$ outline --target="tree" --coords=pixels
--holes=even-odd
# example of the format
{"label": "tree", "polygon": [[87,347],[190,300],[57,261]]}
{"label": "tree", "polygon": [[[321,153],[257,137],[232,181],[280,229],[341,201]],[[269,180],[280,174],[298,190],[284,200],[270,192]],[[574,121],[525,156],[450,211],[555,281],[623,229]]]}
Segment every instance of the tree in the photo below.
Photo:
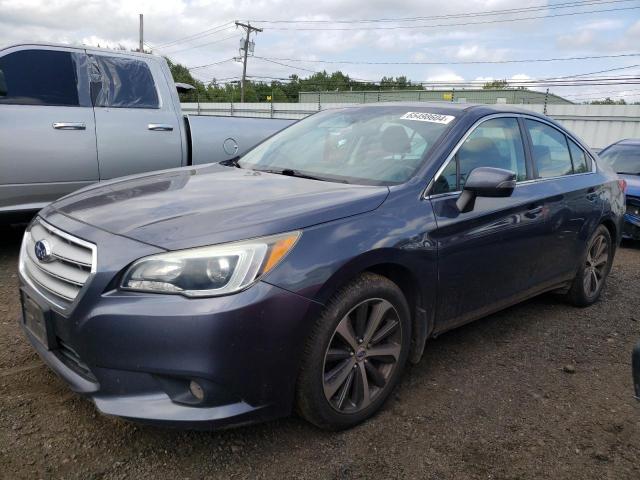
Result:
{"label": "tree", "polygon": [[496,80],[488,82],[485,83],[482,88],[486,90],[500,90],[509,89],[509,85],[506,79],[502,79],[504,80]]}
{"label": "tree", "polygon": [[[247,80],[246,84],[245,99],[250,102],[266,102],[270,96],[272,102],[297,102],[301,91],[321,92],[332,91],[369,91],[410,89],[425,90],[421,84],[413,84],[406,76],[390,77],[383,77],[379,83],[354,80],[347,75],[340,71],[330,73],[323,71],[314,73],[305,78],[301,78],[294,74],[285,80],[275,80],[268,82]],[[180,102],[239,102],[240,94],[239,83],[234,81],[221,84],[214,78],[207,84],[193,77],[188,68],[167,58],[167,62],[173,78],[175,82],[191,84],[196,90],[180,94]]]}
{"label": "tree", "polygon": [[627,103],[624,99],[614,100],[609,97],[607,97],[603,100],[595,100],[590,102],[590,104],[595,105],[626,105]]}

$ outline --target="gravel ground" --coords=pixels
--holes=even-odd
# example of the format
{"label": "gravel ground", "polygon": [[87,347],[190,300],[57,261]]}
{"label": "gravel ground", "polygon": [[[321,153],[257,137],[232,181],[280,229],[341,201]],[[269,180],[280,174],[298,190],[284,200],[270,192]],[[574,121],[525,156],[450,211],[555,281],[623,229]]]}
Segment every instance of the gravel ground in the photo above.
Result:
{"label": "gravel ground", "polygon": [[640,338],[640,248],[631,246],[619,250],[602,302],[588,309],[573,309],[553,295],[545,295],[429,341],[424,359],[407,371],[398,390],[381,413],[358,428],[342,433],[324,433],[296,418],[220,432],[190,432],[146,427],[99,415],[91,402],[70,392],[63,383],[41,363],[20,332],[16,320],[19,314],[16,268],[21,231],[15,228],[0,230],[0,475],[4,478],[181,478],[292,478],[351,479],[360,478],[497,479],[640,479],[640,403],[633,400],[630,361],[631,348]]}

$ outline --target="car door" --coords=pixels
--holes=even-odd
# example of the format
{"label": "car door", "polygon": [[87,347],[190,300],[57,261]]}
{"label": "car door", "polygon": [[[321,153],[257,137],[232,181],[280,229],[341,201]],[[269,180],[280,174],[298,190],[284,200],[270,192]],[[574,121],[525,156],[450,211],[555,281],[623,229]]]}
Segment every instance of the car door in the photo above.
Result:
{"label": "car door", "polygon": [[[430,191],[430,198],[438,227],[431,236],[437,245],[439,278],[436,313],[438,331],[448,329],[501,308],[527,295],[538,287],[539,278],[537,257],[545,231],[545,217],[541,199],[528,181],[531,177],[530,159],[523,140],[522,126],[517,117],[500,114],[488,117],[475,124],[454,150],[437,175]],[[477,198],[473,211],[461,213],[455,205],[468,174],[477,167],[493,167],[507,169],[516,172],[518,183],[512,195],[506,198]]]}
{"label": "car door", "polygon": [[177,123],[183,119],[175,112],[167,91],[168,86],[161,84],[165,77],[157,61],[151,58],[111,55],[90,51],[91,96],[94,105],[96,124],[98,155],[101,180],[142,172],[177,167],[183,165],[182,153],[181,126]]}
{"label": "car door", "polygon": [[0,55],[0,211],[37,210],[54,200],[72,191],[98,180],[98,169],[95,138],[95,127],[86,72],[86,57],[85,52],[67,48],[27,46],[4,49]]}
{"label": "car door", "polygon": [[549,282],[567,280],[573,278],[585,248],[587,238],[599,220],[604,203],[602,199],[602,188],[592,170],[591,158],[577,143],[553,125],[541,119],[526,118],[524,122],[526,133],[531,146],[532,161],[535,178],[535,187],[544,198],[544,209],[548,217],[547,232],[544,249],[541,253],[541,274],[543,281]]}

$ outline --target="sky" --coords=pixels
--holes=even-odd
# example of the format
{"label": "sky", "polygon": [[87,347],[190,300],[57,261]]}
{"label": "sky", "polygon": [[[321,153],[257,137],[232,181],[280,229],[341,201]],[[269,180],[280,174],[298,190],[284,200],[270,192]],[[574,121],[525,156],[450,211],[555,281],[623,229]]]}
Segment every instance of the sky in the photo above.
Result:
{"label": "sky", "polygon": [[[580,77],[595,79],[622,75],[640,77],[640,0],[534,0],[530,2],[511,0],[450,0],[446,2],[429,0],[253,0],[143,0],[0,0],[0,48],[14,43],[39,41],[109,47],[137,48],[138,42],[138,14],[144,14],[146,48],[191,68],[195,77],[207,82],[213,79],[237,79],[241,74],[243,65],[230,59],[238,55],[239,42],[244,32],[232,23],[237,20],[263,28],[263,32],[251,36],[255,43],[254,57],[249,59],[248,76],[286,78],[293,73],[303,77],[314,71],[341,71],[356,79],[377,81],[383,76],[405,75],[414,82],[453,82],[498,79],[526,80],[579,75],[613,69],[617,70]],[[606,97],[640,102],[640,83],[635,84],[552,87],[551,91],[577,102]],[[506,63],[463,63],[583,57],[612,57],[616,58],[597,58],[557,61]],[[428,17],[410,21],[397,21],[397,18]],[[503,10],[529,8],[509,14]],[[386,20],[374,22],[361,22],[370,19]],[[326,61],[351,63],[320,63]]]}

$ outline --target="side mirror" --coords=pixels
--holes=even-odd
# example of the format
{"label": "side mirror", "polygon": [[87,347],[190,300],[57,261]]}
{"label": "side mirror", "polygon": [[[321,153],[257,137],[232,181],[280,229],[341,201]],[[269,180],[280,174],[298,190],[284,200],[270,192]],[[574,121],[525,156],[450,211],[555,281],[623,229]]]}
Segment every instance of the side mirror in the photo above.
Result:
{"label": "side mirror", "polygon": [[509,170],[490,167],[478,167],[470,172],[464,185],[462,193],[456,202],[456,206],[461,213],[465,213],[473,210],[475,206],[475,201],[476,197],[510,197],[516,185],[516,174]]}
{"label": "side mirror", "polygon": [[195,89],[196,88],[192,85],[186,83],[182,83],[176,82],[175,85],[178,92],[179,93],[186,93],[190,91]]}

